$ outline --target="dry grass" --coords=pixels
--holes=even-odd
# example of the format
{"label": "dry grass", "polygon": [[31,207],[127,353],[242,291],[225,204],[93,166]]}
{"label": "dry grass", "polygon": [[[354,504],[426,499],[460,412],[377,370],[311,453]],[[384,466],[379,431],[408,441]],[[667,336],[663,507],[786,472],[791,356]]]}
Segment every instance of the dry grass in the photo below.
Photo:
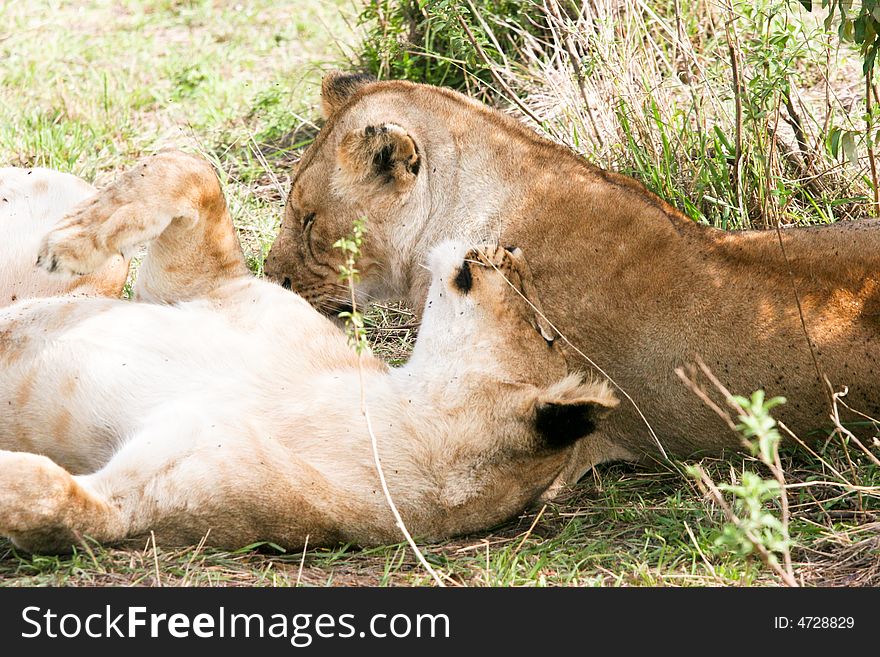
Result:
{"label": "dry grass", "polygon": [[[761,0],[757,2],[608,0],[563,2],[549,0],[532,3],[533,21],[517,23],[479,11],[480,3],[471,3],[472,23],[484,26],[483,39],[492,44],[512,41],[496,35],[515,35],[516,48],[498,56],[477,47],[475,69],[492,71],[488,84],[471,77],[476,92],[500,99],[536,129],[603,166],[631,174],[696,220],[725,228],[768,227],[777,223],[821,223],[873,214],[864,137],[863,85],[860,56],[822,28],[823,12],[808,13],[786,0]],[[828,147],[835,129],[853,133],[852,162],[842,150],[832,156]]]}
{"label": "dry grass", "polygon": [[850,530],[833,532],[818,542],[815,547],[805,552],[805,562],[801,567],[801,572],[807,581],[816,583],[823,586],[880,586],[880,521],[876,520],[879,514],[871,514],[867,516],[873,520]]}

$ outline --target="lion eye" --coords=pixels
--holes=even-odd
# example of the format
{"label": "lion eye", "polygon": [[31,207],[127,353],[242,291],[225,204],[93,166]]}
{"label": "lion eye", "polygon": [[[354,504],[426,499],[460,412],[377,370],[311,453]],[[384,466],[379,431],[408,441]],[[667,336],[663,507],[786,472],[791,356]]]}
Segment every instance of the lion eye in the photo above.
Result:
{"label": "lion eye", "polygon": [[306,214],[303,220],[303,231],[307,230],[311,225],[315,219],[316,215],[314,212]]}

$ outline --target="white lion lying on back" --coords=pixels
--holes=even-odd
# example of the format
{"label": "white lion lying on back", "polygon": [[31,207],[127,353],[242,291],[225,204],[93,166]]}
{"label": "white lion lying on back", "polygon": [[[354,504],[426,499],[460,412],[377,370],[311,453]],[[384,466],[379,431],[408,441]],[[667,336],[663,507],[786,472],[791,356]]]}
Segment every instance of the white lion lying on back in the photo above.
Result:
{"label": "white lion lying on back", "polygon": [[[57,215],[90,193],[65,176],[40,172],[56,200],[33,204],[36,222],[58,222],[40,242],[38,260],[44,270],[62,275],[54,291],[85,289],[71,276],[88,275],[92,292],[118,291],[125,276],[121,263],[139,244],[149,244],[134,293],[154,303],[132,303],[106,298],[51,297],[20,300],[0,310],[0,533],[30,551],[65,550],[86,536],[108,543],[155,532],[158,541],[175,544],[195,543],[207,534],[210,545],[234,547],[267,540],[289,548],[350,542],[365,545],[401,539],[380,487],[361,406],[359,370],[390,491],[413,535],[431,539],[485,528],[515,514],[544,492],[564,465],[573,447],[616,402],[607,387],[567,374],[564,359],[536,311],[528,269],[519,251],[493,247],[469,250],[448,243],[433,253],[431,286],[422,328],[410,363],[393,371],[369,353],[359,359],[340,330],[295,294],[248,274],[214,170],[204,161],[178,152],[150,157],[59,221]],[[52,292],[52,280],[33,270],[33,232],[19,231],[0,245],[4,252],[0,291],[4,299]],[[28,181],[2,171],[4,194],[24,194]],[[0,213],[0,231],[23,219],[18,195],[12,212]]]}

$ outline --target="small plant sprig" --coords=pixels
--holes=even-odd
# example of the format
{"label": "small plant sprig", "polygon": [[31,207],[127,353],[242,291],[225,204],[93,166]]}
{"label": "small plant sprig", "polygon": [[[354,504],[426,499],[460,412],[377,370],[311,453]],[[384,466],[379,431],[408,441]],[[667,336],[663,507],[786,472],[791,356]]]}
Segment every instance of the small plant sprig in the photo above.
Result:
{"label": "small plant sprig", "polygon": [[366,218],[360,218],[354,221],[351,235],[341,238],[334,243],[333,247],[342,251],[345,257],[345,263],[339,267],[340,273],[340,281],[346,284],[349,290],[352,310],[339,313],[339,317],[344,320],[349,341],[359,355],[367,351],[369,347],[366,332],[363,315],[357,308],[355,288],[360,279],[360,273],[356,266],[366,231]]}
{"label": "small plant sprig", "polygon": [[781,438],[776,421],[769,412],[775,407],[786,403],[786,398],[777,396],[765,401],[765,394],[763,390],[756,390],[749,399],[741,396],[733,396],[731,401],[742,410],[738,418],[740,422],[736,427],[743,437],[745,445],[749,448],[753,456],[759,457],[769,467],[773,467]]}
{"label": "small plant sprig", "polygon": [[[792,544],[789,531],[789,510],[784,472],[782,468],[778,450],[781,439],[777,423],[769,411],[787,401],[782,397],[767,398],[763,390],[757,390],[748,398],[731,394],[699,358],[697,364],[704,374],[736,413],[739,422],[735,423],[724,409],[714,404],[708,396],[683,369],[676,370],[677,375],[739,435],[744,446],[770,470],[772,478],[766,479],[753,472],[743,471],[739,484],[716,484],[700,465],[687,466],[685,470],[695,481],[704,494],[710,496],[725,514],[727,521],[715,542],[716,546],[731,550],[742,556],[755,554],[789,586],[798,587],[793,571],[790,551]],[[778,502],[781,513],[777,516],[768,506]],[[725,500],[724,491],[735,498],[732,506]]]}
{"label": "small plant sprig", "polygon": [[366,398],[361,358],[369,349],[363,315],[357,308],[355,287],[359,279],[359,272],[355,265],[360,255],[366,230],[366,218],[358,218],[353,224],[352,234],[336,241],[333,246],[342,251],[345,256],[345,263],[339,267],[341,281],[347,285],[349,291],[352,309],[338,314],[345,322],[347,335],[358,356],[358,368],[360,388],[361,412],[364,417],[371,442],[372,454],[384,496],[400,530],[418,560],[439,587],[445,586],[441,578],[427,561],[406,527],[389,490],[379,454],[377,437],[373,429]]}
{"label": "small plant sprig", "polygon": [[[728,519],[715,543],[717,547],[728,549],[742,556],[747,556],[755,553],[790,586],[798,586],[793,574],[790,554],[791,540],[788,528],[788,508],[784,476],[779,458],[778,447],[781,439],[776,422],[769,410],[787,401],[780,396],[766,400],[764,390],[757,390],[749,397],[727,395],[728,404],[737,410],[739,423],[733,427],[741,434],[743,445],[771,471],[773,478],[766,479],[753,472],[743,471],[740,484],[715,484],[700,466],[689,467],[688,472],[705,489],[709,491],[724,511]],[[781,517],[777,517],[767,506],[778,501],[781,508]],[[734,504],[732,508],[723,500],[722,491],[734,495]],[[782,556],[783,565],[780,565],[778,554]]]}
{"label": "small plant sprig", "polygon": [[743,437],[743,441],[753,455],[759,458],[774,474],[774,479],[765,479],[752,472],[743,472],[740,485],[722,484],[718,488],[735,496],[735,507],[740,524],[728,523],[716,541],[717,545],[729,548],[744,556],[754,553],[755,547],[750,537],[756,539],[766,549],[771,560],[778,563],[777,554],[788,555],[791,545],[787,522],[779,518],[767,509],[767,504],[784,498],[784,480],[780,481],[781,473],[778,460],[778,447],[781,440],[776,421],[770,414],[770,410],[786,401],[783,397],[776,397],[766,400],[764,390],[757,390],[749,398],[734,396],[731,401],[745,411],[739,415],[737,429]]}
{"label": "small plant sprig", "polygon": [[781,491],[775,480],[762,478],[754,472],[746,471],[742,473],[740,485],[728,484],[719,484],[718,489],[734,496],[735,500],[734,510],[739,522],[729,522],[725,524],[720,535],[715,540],[716,547],[729,550],[743,557],[754,554],[756,545],[760,544],[765,547],[771,561],[778,563],[777,553],[782,553],[790,548],[790,539],[780,519],[767,509],[766,504],[778,500]]}

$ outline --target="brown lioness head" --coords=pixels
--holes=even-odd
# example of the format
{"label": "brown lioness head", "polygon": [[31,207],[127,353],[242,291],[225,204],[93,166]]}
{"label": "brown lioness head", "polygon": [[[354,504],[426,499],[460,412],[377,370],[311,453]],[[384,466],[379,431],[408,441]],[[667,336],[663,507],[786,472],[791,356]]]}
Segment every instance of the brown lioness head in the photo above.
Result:
{"label": "brown lioness head", "polygon": [[[443,194],[446,176],[455,174],[445,164],[454,153],[445,152],[454,141],[443,136],[446,127],[436,120],[424,120],[426,114],[414,103],[405,102],[408,96],[417,95],[426,102],[471,102],[456,92],[404,82],[374,82],[367,76],[332,73],[325,76],[322,87],[322,107],[327,121],[315,142],[304,155],[295,174],[285,210],[282,227],[265,263],[266,276],[297,292],[326,314],[334,314],[348,307],[347,294],[339,282],[339,267],[344,261],[344,253],[332,247],[337,240],[351,233],[354,220],[367,219],[367,233],[358,264],[361,281],[357,292],[365,302],[372,298],[409,298],[421,303],[430,280],[422,266],[430,248],[444,238],[465,237],[452,234],[427,234],[425,225],[433,201]],[[434,162],[445,163],[431,172],[424,170]]]}

